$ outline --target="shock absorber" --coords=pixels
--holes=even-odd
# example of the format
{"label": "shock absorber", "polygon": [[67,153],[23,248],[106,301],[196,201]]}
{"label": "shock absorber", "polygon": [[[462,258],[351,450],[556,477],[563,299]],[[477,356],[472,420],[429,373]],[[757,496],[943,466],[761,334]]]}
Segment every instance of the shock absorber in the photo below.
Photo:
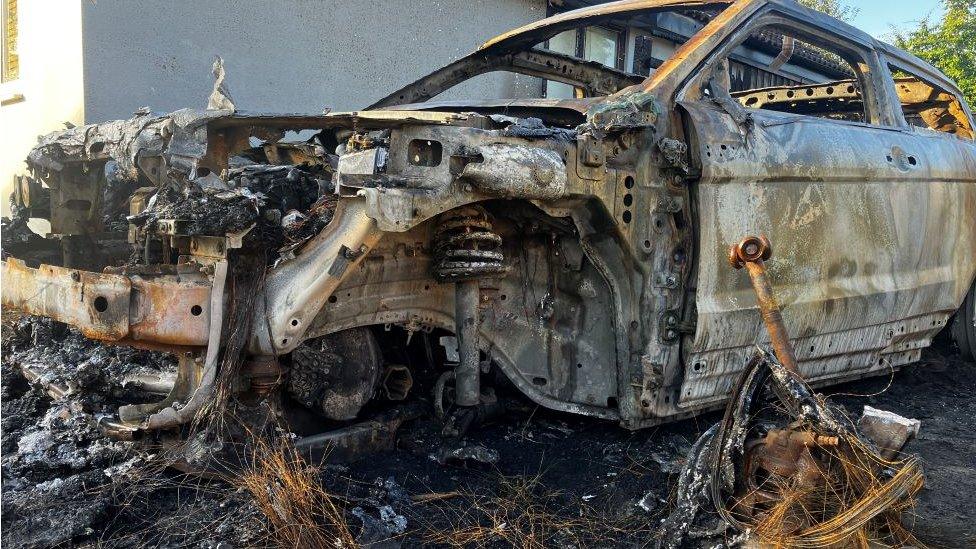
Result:
{"label": "shock absorber", "polygon": [[434,233],[434,260],[433,274],[439,282],[455,282],[455,320],[458,343],[459,362],[455,370],[455,382],[456,402],[459,406],[477,406],[480,402],[480,361],[478,339],[479,324],[480,278],[504,275],[507,271],[501,249],[502,238],[493,232],[491,222],[486,211],[481,206],[466,206],[443,214]]}

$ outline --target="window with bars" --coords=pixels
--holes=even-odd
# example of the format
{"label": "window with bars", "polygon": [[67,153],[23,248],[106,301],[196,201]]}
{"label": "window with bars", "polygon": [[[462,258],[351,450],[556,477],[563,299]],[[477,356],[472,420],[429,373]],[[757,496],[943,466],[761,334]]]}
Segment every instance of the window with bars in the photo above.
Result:
{"label": "window with bars", "polygon": [[2,29],[2,73],[0,81],[4,82],[15,80],[19,77],[19,57],[17,53],[18,24],[17,15],[17,0],[2,0],[2,18],[3,22]]}

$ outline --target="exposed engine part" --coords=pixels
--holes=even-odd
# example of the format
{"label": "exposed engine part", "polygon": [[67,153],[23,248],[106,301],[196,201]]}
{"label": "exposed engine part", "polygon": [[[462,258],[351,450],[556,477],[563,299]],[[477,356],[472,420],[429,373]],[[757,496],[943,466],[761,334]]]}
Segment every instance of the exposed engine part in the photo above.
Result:
{"label": "exposed engine part", "polygon": [[503,411],[504,407],[492,388],[488,387],[482,389],[478,396],[478,402],[474,405],[462,405],[457,402],[456,375],[456,370],[443,372],[438,378],[432,391],[433,405],[436,417],[445,423],[441,434],[447,437],[456,437],[461,436],[473,425],[497,416]]}
{"label": "exposed engine part", "polygon": [[501,275],[507,272],[501,247],[501,237],[492,231],[491,222],[486,211],[479,206],[469,206],[446,213],[441,219],[434,236],[435,276],[439,281],[455,281],[455,320],[459,354],[459,362],[455,370],[456,401],[459,406],[477,406],[480,401],[480,355],[478,345],[480,290],[479,278]]}
{"label": "exposed engine part", "polygon": [[372,398],[378,385],[382,361],[380,349],[371,331],[366,328],[354,328],[305,341],[292,352],[292,365],[287,386],[288,393],[304,405],[330,419],[337,420],[347,420],[355,418],[362,406]]}
{"label": "exposed engine part", "polygon": [[411,372],[405,365],[386,365],[382,375],[381,388],[385,397],[390,400],[399,401],[405,400],[409,392],[413,386],[413,380]]}
{"label": "exposed engine part", "polygon": [[[816,452],[811,452],[812,447],[837,447],[839,437],[818,434],[810,430],[770,429],[765,437],[753,439],[746,442],[743,454],[743,474],[734,511],[757,521],[767,518],[770,509],[783,502],[784,495],[780,490],[794,480],[804,487],[820,487],[825,485],[830,465]],[[803,517],[782,517],[784,531],[795,533],[805,525]]]}
{"label": "exposed engine part", "polygon": [[504,275],[507,271],[501,250],[502,238],[493,231],[491,222],[486,211],[481,206],[468,206],[450,211],[441,216],[434,235],[434,253],[435,263],[432,274],[441,282],[455,282]]}
{"label": "exposed engine part", "polygon": [[453,383],[455,379],[455,371],[445,371],[437,379],[432,393],[434,409],[436,416],[442,420],[446,417],[449,409],[444,404],[450,405],[455,402],[454,388]]}
{"label": "exposed engine part", "polygon": [[281,383],[284,379],[286,372],[276,356],[269,355],[251,356],[243,364],[240,374],[243,380],[247,382],[247,388],[246,398],[258,401],[263,399],[273,392]]}

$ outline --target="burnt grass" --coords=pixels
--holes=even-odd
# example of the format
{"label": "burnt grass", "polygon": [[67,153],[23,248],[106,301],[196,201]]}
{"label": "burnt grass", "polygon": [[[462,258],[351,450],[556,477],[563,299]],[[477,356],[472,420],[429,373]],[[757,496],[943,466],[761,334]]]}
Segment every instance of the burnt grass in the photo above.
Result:
{"label": "burnt grass", "polygon": [[[377,547],[466,546],[653,547],[661,523],[674,501],[676,480],[685,455],[697,436],[718,419],[717,413],[631,433],[612,423],[548,411],[517,398],[502,415],[471,431],[461,443],[475,454],[498,459],[491,463],[474,459],[442,463],[437,458],[446,450],[437,420],[424,416],[401,427],[394,450],[376,453],[352,463],[324,463],[319,469],[321,483],[343,509],[350,529],[360,543]],[[98,432],[92,416],[144,395],[130,395],[97,371],[115,374],[137,368],[169,368],[159,355],[97,346],[70,332],[27,337],[5,321],[2,372],[2,543],[7,547],[246,547],[276,545],[267,520],[247,491],[228,482],[175,472],[154,453],[134,443],[109,441]],[[945,345],[926,351],[923,361],[890,375],[823,389],[856,417],[864,404],[922,420],[921,434],[905,450],[918,453],[925,464],[926,486],[909,521],[922,540],[936,547],[968,547],[976,542],[976,364],[963,362]],[[20,375],[19,362],[44,360],[58,362],[51,376],[72,382],[78,391],[56,400]]]}

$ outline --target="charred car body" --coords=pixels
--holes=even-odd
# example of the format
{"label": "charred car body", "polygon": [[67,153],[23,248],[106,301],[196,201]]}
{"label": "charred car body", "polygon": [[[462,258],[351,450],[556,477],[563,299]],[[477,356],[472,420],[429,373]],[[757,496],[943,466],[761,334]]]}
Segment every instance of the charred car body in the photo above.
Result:
{"label": "charred car body", "polygon": [[[278,387],[331,420],[353,419],[374,396],[401,398],[411,387],[411,368],[388,363],[383,328],[420,334],[445,368],[437,390],[452,382],[455,404],[475,408],[491,398],[482,381],[488,371],[498,372],[529,398],[544,407],[616,420],[634,429],[720,407],[762,335],[748,283],[725,266],[728,245],[747,234],[769,234],[778,248],[770,267],[805,378],[817,385],[881,373],[915,360],[957,312],[960,346],[975,345],[972,285],[976,269],[976,152],[971,113],[954,85],[932,67],[843,23],[784,0],[626,0],[557,15],[490,40],[481,49],[357,112],[316,115],[245,115],[216,90],[209,110],[187,110],[71,129],[44,137],[27,160],[35,177],[22,179],[16,198],[20,216],[49,218],[53,238],[9,249],[3,268],[3,304],[72,324],[91,339],[178,352],[181,370],[166,400],[120,409],[118,424],[134,429],[166,428],[186,423],[213,401],[220,377],[234,374],[239,392],[261,399]],[[537,46],[566,30],[675,12],[698,23],[699,30],[646,78]],[[848,79],[733,89],[730,59],[749,40],[771,44],[770,70],[811,54],[845,69]],[[467,79],[499,70],[571,85],[577,98],[437,103],[432,98]],[[61,265],[31,265],[31,255],[54,242]],[[283,142],[285,132],[314,131],[307,141]]]}

